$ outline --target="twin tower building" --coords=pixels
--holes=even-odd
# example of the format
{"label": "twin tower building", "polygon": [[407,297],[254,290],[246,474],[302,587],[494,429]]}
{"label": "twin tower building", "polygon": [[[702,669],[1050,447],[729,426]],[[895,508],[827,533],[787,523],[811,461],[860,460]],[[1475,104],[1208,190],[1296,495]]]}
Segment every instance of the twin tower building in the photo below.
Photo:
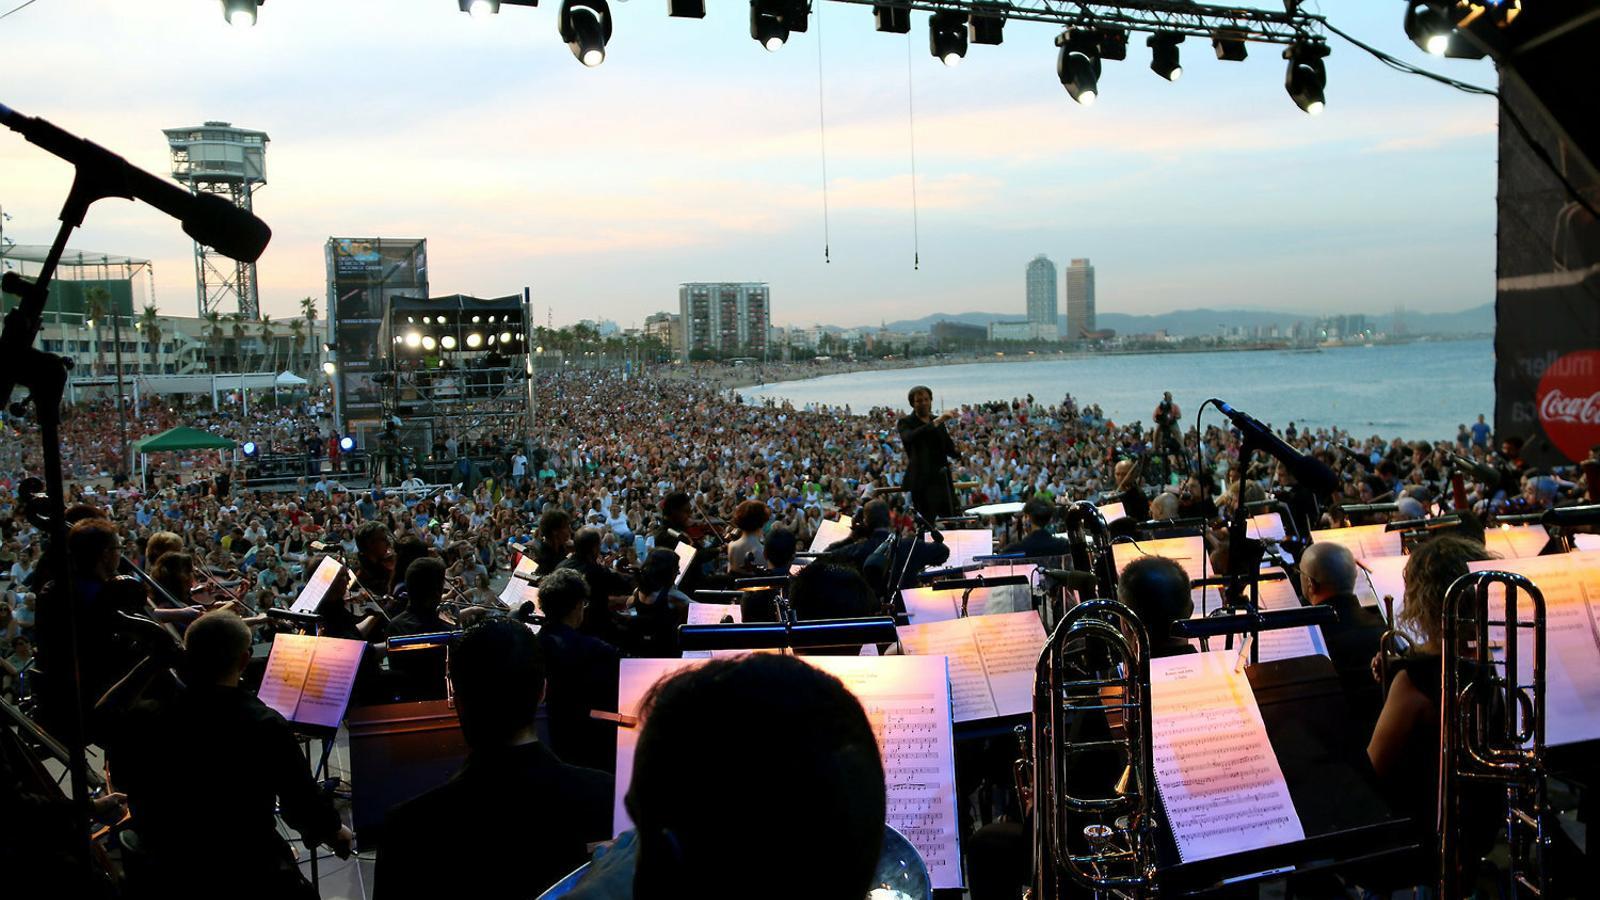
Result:
{"label": "twin tower building", "polygon": [[1026,273],[1026,307],[1028,324],[1041,332],[1052,327],[1060,340],[1075,341],[1090,339],[1096,331],[1095,314],[1095,272],[1088,258],[1072,259],[1066,273],[1066,313],[1063,317],[1060,312],[1057,271],[1055,264],[1042,253],[1028,263]]}

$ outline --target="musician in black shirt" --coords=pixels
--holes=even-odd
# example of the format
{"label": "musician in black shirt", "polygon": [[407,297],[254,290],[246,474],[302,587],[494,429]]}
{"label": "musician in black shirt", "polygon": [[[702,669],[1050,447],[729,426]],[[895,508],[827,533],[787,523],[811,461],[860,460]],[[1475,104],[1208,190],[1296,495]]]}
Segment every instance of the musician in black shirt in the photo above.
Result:
{"label": "musician in black shirt", "polygon": [[932,413],[932,392],[928,387],[919,385],[911,389],[907,397],[914,411],[898,421],[897,429],[906,453],[907,467],[904,485],[909,491],[913,505],[930,519],[954,515],[954,495],[948,460],[958,458],[958,453],[945,425],[956,417],[953,412],[945,412],[936,417]]}
{"label": "musician in black shirt", "polygon": [[538,529],[538,538],[532,550],[536,563],[535,574],[541,576],[548,574],[561,564],[570,551],[573,537],[572,518],[566,511],[558,509],[548,509],[540,518]]}
{"label": "musician in black shirt", "polygon": [[411,562],[405,573],[406,609],[394,617],[388,629],[390,635],[424,634],[434,632],[454,630],[454,626],[440,618],[438,610],[442,598],[446,572],[443,562],[435,557],[427,556]]}
{"label": "musician in black shirt", "polygon": [[1307,548],[1299,563],[1302,593],[1308,603],[1328,606],[1336,611],[1338,622],[1320,625],[1331,658],[1350,708],[1353,721],[1364,733],[1369,733],[1377,719],[1383,692],[1372,677],[1371,664],[1387,626],[1378,610],[1361,606],[1354,591],[1360,569],[1351,551],[1340,544],[1317,542]]}
{"label": "musician in black shirt", "polygon": [[1000,553],[1011,555],[1020,555],[1031,558],[1040,557],[1063,556],[1071,553],[1071,546],[1067,540],[1055,536],[1049,529],[1054,518],[1055,507],[1046,501],[1034,499],[1025,504],[1022,514],[1032,529],[1024,538],[1003,548]]}

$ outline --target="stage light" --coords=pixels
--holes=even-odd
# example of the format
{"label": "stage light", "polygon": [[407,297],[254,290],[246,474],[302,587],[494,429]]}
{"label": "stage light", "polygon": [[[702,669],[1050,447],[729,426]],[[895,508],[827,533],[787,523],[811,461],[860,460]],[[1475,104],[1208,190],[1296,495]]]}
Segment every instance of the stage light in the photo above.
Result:
{"label": "stage light", "polygon": [[336,373],[336,364],[331,361],[325,361],[322,365],[322,369],[325,374],[331,376]]}
{"label": "stage light", "polygon": [[420,333],[416,331],[410,331],[404,337],[406,346],[414,350],[421,345],[422,339]]}
{"label": "stage light", "polygon": [[1000,45],[1003,41],[1003,32],[1005,21],[1005,7],[999,4],[985,3],[973,4],[970,20],[970,38],[972,43],[983,45]]}
{"label": "stage light", "polygon": [[1057,36],[1056,43],[1061,48],[1058,58],[1058,76],[1071,97],[1077,102],[1086,106],[1093,105],[1098,95],[1097,83],[1101,70],[1101,63],[1097,53],[1097,42],[1093,33],[1082,30],[1074,29]]}
{"label": "stage light", "polygon": [[492,334],[488,336],[487,342],[489,346],[494,346],[497,340],[497,336]]}
{"label": "stage light", "polygon": [[1218,60],[1237,62],[1247,59],[1247,45],[1242,32],[1231,30],[1224,29],[1213,32],[1213,44]]}
{"label": "stage light", "polygon": [[874,4],[875,28],[878,32],[904,34],[910,31],[910,9],[898,7],[887,4]]}
{"label": "stage light", "polygon": [[484,337],[482,333],[474,332],[468,335],[466,339],[466,346],[471,349],[476,349],[482,346],[484,342]]}
{"label": "stage light", "polygon": [[424,350],[429,351],[433,351],[437,346],[436,340],[431,336],[423,336],[421,339],[421,344]]}
{"label": "stage light", "polygon": [[784,0],[750,0],[750,33],[752,38],[770,52],[775,51],[785,43],[789,36],[789,29],[783,17]]}
{"label": "stage light", "polygon": [[411,316],[407,316],[406,320],[408,324],[415,324],[415,319]]}
{"label": "stage light", "polygon": [[223,9],[226,20],[234,27],[252,27],[256,22],[259,4],[265,0],[223,0]]}
{"label": "stage light", "polygon": [[[1407,6],[1404,21],[1405,33],[1419,48],[1433,55],[1467,59],[1480,59],[1486,54],[1486,50],[1457,30],[1479,18],[1487,6],[1473,3],[1465,8],[1466,15],[1457,22],[1449,9],[1428,0],[1411,0]],[[1507,21],[1514,17],[1519,4],[1508,2],[1493,5],[1504,13]],[[1458,16],[1464,11],[1458,6],[1455,11]]]}
{"label": "stage light", "polygon": [[495,320],[495,319],[494,315],[490,315],[487,320],[487,322],[492,324]]}
{"label": "stage light", "polygon": [[338,444],[342,452],[347,453],[351,452],[356,448],[355,440],[349,436],[342,436],[339,441]]}
{"label": "stage light", "polygon": [[241,450],[244,456],[248,458],[254,457],[258,451],[258,447],[256,443],[252,441],[246,441],[241,446]]}
{"label": "stage light", "polygon": [[1128,30],[1120,28],[1100,28],[1099,32],[1098,51],[1101,59],[1119,61],[1125,60],[1127,55]]}
{"label": "stage light", "polygon": [[669,17],[705,18],[706,13],[705,0],[669,0],[669,8],[668,13]]}
{"label": "stage light", "polygon": [[605,60],[605,47],[612,34],[612,19],[606,0],[564,0],[560,15],[560,34],[578,60],[586,66],[592,67],[600,65]]}
{"label": "stage light", "polygon": [[929,19],[929,31],[930,53],[947,66],[954,66],[964,58],[968,45],[968,18],[965,14],[943,12],[933,14]]}
{"label": "stage light", "polygon": [[457,346],[457,339],[452,335],[445,335],[440,340],[440,345],[446,350],[454,350]]}
{"label": "stage light", "polygon": [[469,14],[475,18],[485,18],[490,15],[499,13],[500,0],[458,0],[460,10]]}
{"label": "stage light", "polygon": [[1324,89],[1326,84],[1326,73],[1323,61],[1330,51],[1324,42],[1303,42],[1291,45],[1283,51],[1283,56],[1288,62],[1284,87],[1300,109],[1311,115],[1320,115],[1325,105]]}
{"label": "stage light", "polygon": [[1184,41],[1184,35],[1167,32],[1159,32],[1150,36],[1146,42],[1152,54],[1151,70],[1164,79],[1174,82],[1180,78],[1182,73],[1179,51],[1177,45]]}
{"label": "stage light", "polygon": [[502,344],[510,343],[512,339],[512,334],[508,331],[501,333],[499,337]]}
{"label": "stage light", "polygon": [[471,320],[475,324],[481,322],[481,315],[474,315]]}

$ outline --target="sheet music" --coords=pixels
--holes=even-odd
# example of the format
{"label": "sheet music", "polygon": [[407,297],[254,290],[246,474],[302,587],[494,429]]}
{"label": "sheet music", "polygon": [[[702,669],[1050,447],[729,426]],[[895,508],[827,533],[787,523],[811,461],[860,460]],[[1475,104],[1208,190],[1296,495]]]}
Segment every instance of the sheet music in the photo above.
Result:
{"label": "sheet music", "polygon": [[[1498,570],[1514,572],[1528,577],[1539,588],[1545,599],[1547,652],[1545,677],[1546,745],[1555,746],[1600,738],[1600,608],[1600,552],[1589,551],[1542,557],[1480,561],[1468,564],[1471,571]],[[1524,631],[1519,658],[1519,682],[1529,683],[1532,673],[1531,632]],[[1504,618],[1503,592],[1492,588],[1491,616]],[[1519,621],[1531,621],[1531,603],[1519,601]]]}
{"label": "sheet music", "polygon": [[721,624],[724,618],[730,616],[735,623],[742,623],[742,608],[737,604],[716,604],[691,601],[688,607],[688,612],[686,624],[693,625]]}
{"label": "sheet music", "polygon": [[1038,614],[1031,611],[974,617],[906,626],[899,629],[900,643],[911,656],[948,656],[952,703],[956,723],[1025,713],[1031,710],[1034,672],[1046,638]]}
{"label": "sheet music", "polygon": [[1143,556],[1159,556],[1171,559],[1179,564],[1193,581],[1216,573],[1210,571],[1205,555],[1204,538],[1198,535],[1171,538],[1144,540],[1138,542],[1120,541],[1112,544],[1113,558],[1118,575],[1130,562]]}
{"label": "sheet music", "polygon": [[974,574],[986,579],[1017,576],[1029,577],[1029,583],[1024,584],[996,586],[982,589],[984,596],[983,602],[979,604],[977,590],[969,601],[969,615],[988,615],[1033,609],[1032,576],[1037,567],[1035,563],[990,565]]}
{"label": "sheet music", "polygon": [[313,614],[327,593],[343,566],[340,562],[330,556],[323,558],[290,608],[291,612]]}
{"label": "sheet music", "polygon": [[1250,538],[1258,540],[1285,540],[1286,532],[1282,518],[1279,513],[1273,512],[1250,516],[1247,521],[1247,533]]}
{"label": "sheet music", "polygon": [[1571,535],[1575,548],[1580,551],[1593,551],[1600,550],[1600,534],[1577,533]]}
{"label": "sheet music", "polygon": [[1532,557],[1537,557],[1549,539],[1548,533],[1542,525],[1533,525],[1491,528],[1485,531],[1485,547],[1505,560]]}
{"label": "sheet music", "polygon": [[1408,556],[1382,556],[1366,558],[1360,561],[1364,569],[1358,573],[1356,593],[1363,605],[1377,606],[1382,612],[1383,608],[1382,600],[1383,596],[1391,596],[1395,599],[1394,609],[1397,616],[1403,606],[1405,585],[1404,580],[1404,569]]}
{"label": "sheet music", "polygon": [[1097,510],[1108,523],[1117,519],[1126,517],[1124,504],[1119,502],[1098,506]]}
{"label": "sheet music", "polygon": [[1338,543],[1350,550],[1357,559],[1399,556],[1403,554],[1402,532],[1387,532],[1383,524],[1319,530],[1313,531],[1310,536],[1313,542]]}
{"label": "sheet music", "polygon": [[935,590],[928,587],[906,588],[900,593],[911,623],[915,625],[955,619],[959,617],[960,590]]}
{"label": "sheet music", "polygon": [[849,537],[852,525],[851,516],[842,516],[836,521],[823,518],[818,524],[817,531],[810,544],[809,551],[813,553],[819,553],[824,551],[832,544],[845,539]]}
{"label": "sheet music", "polygon": [[258,695],[262,702],[292,722],[336,728],[343,718],[365,643],[360,641],[284,633],[276,635]]}
{"label": "sheet music", "polygon": [[[974,564],[976,557],[993,555],[994,551],[993,529],[942,530],[943,541],[950,550],[950,557],[940,568],[955,568]],[[931,536],[924,539],[931,542]]]}
{"label": "sheet music", "polygon": [[679,541],[673,551],[679,559],[679,570],[674,582],[674,587],[681,587],[684,579],[692,567],[696,556],[696,547],[687,541]]}
{"label": "sheet music", "polygon": [[497,599],[510,610],[519,609],[525,602],[534,601],[537,605],[538,589],[524,578],[531,577],[538,564],[531,555],[524,554],[520,557],[511,577]]}
{"label": "sheet music", "polygon": [[[878,741],[885,771],[887,790],[887,821],[908,838],[925,858],[935,889],[961,887],[953,744],[945,658],[937,656],[903,656],[895,657],[807,657],[804,661],[838,677],[863,705]],[[620,664],[618,710],[632,715],[649,688],[663,676],[703,661],[695,659],[623,659]],[[625,805],[640,728],[618,729],[614,828],[618,834],[632,826]]]}
{"label": "sheet music", "polygon": [[1203,654],[1157,658],[1150,661],[1154,771],[1181,860],[1191,862],[1301,840],[1305,835],[1246,676],[1235,668],[1236,652],[1222,651]]}
{"label": "sheet music", "polygon": [[[1259,646],[1258,661],[1266,662],[1312,655],[1329,655],[1320,627],[1308,626],[1259,632],[1257,640]],[[1258,605],[1262,611],[1300,608],[1302,604],[1289,580],[1258,582]]]}

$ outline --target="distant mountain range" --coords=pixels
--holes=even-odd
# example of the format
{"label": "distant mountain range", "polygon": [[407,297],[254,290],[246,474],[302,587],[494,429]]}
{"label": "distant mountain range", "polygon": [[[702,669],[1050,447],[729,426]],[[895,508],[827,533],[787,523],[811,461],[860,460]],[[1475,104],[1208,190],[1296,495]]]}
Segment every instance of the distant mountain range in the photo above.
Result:
{"label": "distant mountain range", "polygon": [[[1277,325],[1285,331],[1296,322],[1314,322],[1320,316],[1307,314],[1256,310],[1215,310],[1202,308],[1151,315],[1134,315],[1110,312],[1098,313],[1095,325],[1101,329],[1114,329],[1118,335],[1153,333],[1164,330],[1175,336],[1215,335],[1218,329]],[[1450,335],[1489,334],[1495,330],[1494,304],[1480,306],[1458,311],[1434,313],[1407,311],[1404,315],[1405,331],[1410,334]],[[1026,317],[1020,310],[1007,313],[977,312],[937,313],[917,319],[888,322],[885,326],[888,330],[901,333],[926,332],[937,322],[946,321],[985,326],[994,321],[1020,321]],[[1366,313],[1373,328],[1388,332],[1393,326],[1393,312]],[[830,330],[845,330],[825,325]]]}

